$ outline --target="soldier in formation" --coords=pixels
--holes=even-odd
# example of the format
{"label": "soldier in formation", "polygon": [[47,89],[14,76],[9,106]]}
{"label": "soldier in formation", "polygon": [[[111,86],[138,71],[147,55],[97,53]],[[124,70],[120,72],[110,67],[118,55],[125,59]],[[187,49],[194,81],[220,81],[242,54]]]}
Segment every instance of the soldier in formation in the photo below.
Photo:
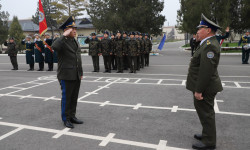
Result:
{"label": "soldier in formation", "polygon": [[29,68],[30,66],[29,70],[26,71],[34,71],[34,43],[31,42],[32,37],[30,36],[26,36],[26,38],[22,41],[21,42],[24,46],[25,44],[26,52],[26,63],[29,64]]}
{"label": "soldier in formation", "polygon": [[7,46],[7,51],[8,55],[10,58],[11,63],[13,67],[12,71],[13,70],[18,70],[18,66],[17,57],[18,50],[15,42],[13,37],[12,37],[8,39],[10,40],[3,43],[5,44],[3,45]]}
{"label": "soldier in formation", "polygon": [[109,34],[106,30],[104,33],[104,38],[101,40],[100,45],[101,53],[99,54],[103,56],[103,58],[105,69],[104,73],[111,73],[111,55],[113,54],[111,46],[111,39],[109,38]]}
{"label": "soldier in formation", "polygon": [[242,45],[240,44],[243,43],[242,50],[242,64],[248,64],[250,49],[250,31],[246,31],[245,35],[242,36],[238,44],[238,46]]}
{"label": "soldier in formation", "polygon": [[99,57],[101,52],[100,51],[100,42],[98,38],[96,37],[96,33],[91,33],[91,38],[88,37],[85,41],[85,43],[89,44],[89,54],[92,58],[93,64],[94,69],[93,72],[99,72],[100,70],[99,61]]}

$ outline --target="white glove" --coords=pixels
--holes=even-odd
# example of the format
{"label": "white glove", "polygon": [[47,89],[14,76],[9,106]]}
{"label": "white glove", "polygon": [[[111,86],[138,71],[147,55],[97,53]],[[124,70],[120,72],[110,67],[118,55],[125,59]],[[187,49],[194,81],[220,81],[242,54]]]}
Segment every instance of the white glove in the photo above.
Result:
{"label": "white glove", "polygon": [[34,55],[31,56],[34,57]]}
{"label": "white glove", "polygon": [[71,28],[67,29],[63,34],[63,36],[68,36],[70,34],[73,29]]}
{"label": "white glove", "polygon": [[42,53],[42,56],[45,56],[45,53]]}

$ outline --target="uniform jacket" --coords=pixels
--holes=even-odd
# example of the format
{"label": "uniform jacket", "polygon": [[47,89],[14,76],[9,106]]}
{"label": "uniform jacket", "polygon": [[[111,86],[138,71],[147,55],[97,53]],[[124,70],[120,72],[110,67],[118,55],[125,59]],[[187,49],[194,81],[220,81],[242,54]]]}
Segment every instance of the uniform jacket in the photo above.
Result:
{"label": "uniform jacket", "polygon": [[119,37],[115,38],[115,55],[119,57],[123,57],[123,56],[125,53],[125,42],[122,37],[118,38]]}
{"label": "uniform jacket", "polygon": [[216,35],[216,38],[220,45],[221,40],[224,39],[228,38],[230,34],[229,32],[225,32],[227,33],[224,35]]}
{"label": "uniform jacket", "polygon": [[98,54],[99,54],[101,49],[100,48],[100,40],[99,42],[98,38],[92,39],[87,38],[85,41],[85,43],[89,44],[89,55],[92,56],[98,56]]}
{"label": "uniform jacket", "polygon": [[219,92],[223,90],[220,78],[218,74],[217,68],[218,68],[220,57],[220,47],[218,42],[215,36],[213,36],[205,41],[200,45],[198,46],[191,61],[189,66],[187,79],[186,86],[187,89],[193,92],[203,93],[205,92],[212,93]]}
{"label": "uniform jacket", "polygon": [[21,44],[24,45],[25,45],[26,49],[26,63],[29,64],[34,64],[34,43],[33,43],[30,41],[25,42],[25,40],[21,41]]}
{"label": "uniform jacket", "polygon": [[16,46],[15,42],[11,43],[4,42],[4,45],[7,46],[7,50],[8,56],[17,56],[18,51]]}
{"label": "uniform jacket", "polygon": [[[53,63],[53,51],[51,47],[53,40],[51,39],[45,39],[44,43],[45,51],[44,49],[45,53],[45,62],[48,63]],[[49,48],[50,46],[51,50]],[[47,42],[47,46],[46,44]]]}
{"label": "uniform jacket", "polygon": [[79,79],[80,81],[81,76],[83,76],[82,64],[81,55],[81,51],[79,43],[74,38],[70,38],[63,36],[58,39],[52,44],[52,48],[57,52],[58,58],[58,63],[57,78],[60,80],[75,80]]}
{"label": "uniform jacket", "polygon": [[134,37],[133,39],[129,39],[127,42],[128,55],[131,56],[138,56],[138,55],[140,51],[140,44]]}
{"label": "uniform jacket", "polygon": [[152,44],[150,39],[145,39],[145,51],[146,53],[150,53],[152,50]]}
{"label": "uniform jacket", "polygon": [[101,52],[103,56],[109,56],[110,54],[111,52],[112,54],[111,41],[112,43],[111,39],[107,38],[103,38],[100,43]]}
{"label": "uniform jacket", "polygon": [[129,39],[128,35],[126,38],[123,38],[123,44],[124,42],[123,50],[126,56],[127,54],[128,56],[128,51],[127,44]]}
{"label": "uniform jacket", "polygon": [[141,39],[140,41],[141,45],[141,54],[145,54],[145,39]]}
{"label": "uniform jacket", "polygon": [[[54,63],[58,63],[57,51],[55,51],[53,50],[53,61]],[[57,37],[53,39],[52,43],[58,39],[60,38]],[[53,48],[52,48],[53,49]]]}
{"label": "uniform jacket", "polygon": [[250,35],[248,36],[244,35],[244,37],[243,35],[238,43],[238,46],[242,45],[240,44],[243,43],[243,45],[247,45],[245,44],[250,43]]}
{"label": "uniform jacket", "polygon": [[[36,40],[34,43],[34,48],[35,58],[35,62],[39,63],[40,62],[44,62],[44,55],[43,57],[44,53],[44,46],[43,41],[39,40]],[[39,48],[39,49],[36,47],[37,45]]]}

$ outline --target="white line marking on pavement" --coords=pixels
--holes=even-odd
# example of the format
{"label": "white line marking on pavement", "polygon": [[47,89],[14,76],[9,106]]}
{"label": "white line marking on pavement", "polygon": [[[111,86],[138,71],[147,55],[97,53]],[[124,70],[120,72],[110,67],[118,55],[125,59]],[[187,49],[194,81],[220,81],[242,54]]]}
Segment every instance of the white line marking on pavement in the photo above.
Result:
{"label": "white line marking on pavement", "polygon": [[115,135],[114,133],[109,133],[107,137],[104,139],[103,140],[99,145],[99,146],[103,146],[104,147],[112,140]]}
{"label": "white line marking on pavement", "polygon": [[26,88],[16,87],[12,86],[7,88],[16,89],[24,89]]}
{"label": "white line marking on pavement", "polygon": [[46,101],[51,100],[55,98],[57,96],[51,96],[53,97],[49,97],[43,100]]}
{"label": "white line marking on pavement", "polygon": [[87,94],[93,94],[97,95],[99,93],[89,92],[84,92]]}
{"label": "white line marking on pavement", "polygon": [[178,108],[178,106],[173,106],[172,110],[170,111],[173,112],[177,112]]}
{"label": "white line marking on pavement", "polygon": [[104,102],[104,103],[100,105],[102,107],[108,104],[110,101],[108,101]]}
{"label": "white line marking on pavement", "polygon": [[[59,130],[53,129],[38,127],[25,125],[12,123],[4,122],[0,122],[0,125],[6,126],[15,127],[22,129],[26,129],[31,130],[45,132],[58,134],[59,133],[63,131]],[[126,140],[120,139],[111,138],[109,142],[126,145],[141,147],[146,148],[156,149],[159,147],[159,143],[158,145],[154,144],[139,142]],[[97,140],[99,141],[103,141],[108,138],[106,137],[99,136],[86,134],[80,133],[70,132],[66,132],[62,135],[66,135],[75,137],[79,137],[87,139]],[[188,150],[186,149],[171,147],[166,147],[167,150]]]}
{"label": "white line marking on pavement", "polygon": [[[151,106],[143,106],[142,103],[140,107],[137,103],[137,105],[121,104],[113,103],[108,102],[110,103],[106,103],[105,105],[113,106],[124,107],[128,107],[133,108],[133,109],[138,107],[139,108],[151,109],[162,110],[173,110],[173,107],[167,107]],[[240,116],[245,116],[250,117],[250,114],[244,113],[227,112],[224,112],[220,111],[216,113],[219,114],[233,115]],[[99,105],[99,106],[105,103],[106,102],[101,102],[85,101],[79,101],[80,103],[93,104]],[[181,111],[186,111],[193,112],[197,111],[195,109],[181,108],[178,107],[178,110]],[[31,96],[28,98],[35,99],[40,99],[44,100],[48,98],[49,97],[41,97],[35,96]],[[2,96],[15,97],[19,97],[17,98],[24,97],[21,95],[4,95]],[[62,99],[58,98],[51,98],[51,100],[61,101],[60,100]]]}
{"label": "white line marking on pavement", "polygon": [[239,88],[241,88],[241,86],[238,82],[234,82],[235,85]]}
{"label": "white line marking on pavement", "polygon": [[140,79],[139,79],[133,83],[137,83],[142,80]]}
{"label": "white line marking on pavement", "polygon": [[18,98],[21,99],[27,98],[33,95],[32,94]]}
{"label": "white line marking on pavement", "polygon": [[221,112],[219,110],[218,104],[215,96],[214,103],[214,111],[217,113]]}
{"label": "white line marking on pavement", "polygon": [[[80,101],[85,98],[91,95],[93,94],[91,93],[95,93],[105,88],[110,86],[111,85],[117,82],[117,80],[118,82],[120,78],[117,79],[107,84],[106,85],[99,88],[89,93],[88,93],[85,95],[79,98],[78,97],[78,101]],[[86,92],[85,91],[85,93],[86,93]]]}
{"label": "white line marking on pavement", "polygon": [[160,79],[157,83],[158,84],[162,84],[160,83],[164,80]]}
{"label": "white line marking on pavement", "polygon": [[166,145],[167,145],[167,141],[161,140],[160,139],[158,146],[156,150],[167,150]]}
{"label": "white line marking on pavement", "polygon": [[139,109],[142,105],[143,104],[139,103],[133,108],[135,110]]}
{"label": "white line marking on pavement", "polygon": [[2,119],[0,116],[0,121]]}
{"label": "white line marking on pavement", "polygon": [[183,80],[181,85],[185,86],[186,84],[186,80]]}
{"label": "white line marking on pavement", "polygon": [[70,131],[70,128],[66,128],[64,129],[60,132],[53,136],[52,138],[58,138],[63,135],[67,132]]}
{"label": "white line marking on pavement", "polygon": [[23,128],[22,127],[18,127],[18,128],[1,136],[0,139],[0,141],[8,137],[9,136],[14,134],[22,130]]}
{"label": "white line marking on pavement", "polygon": [[93,81],[98,81],[104,78],[102,77],[99,78]]}

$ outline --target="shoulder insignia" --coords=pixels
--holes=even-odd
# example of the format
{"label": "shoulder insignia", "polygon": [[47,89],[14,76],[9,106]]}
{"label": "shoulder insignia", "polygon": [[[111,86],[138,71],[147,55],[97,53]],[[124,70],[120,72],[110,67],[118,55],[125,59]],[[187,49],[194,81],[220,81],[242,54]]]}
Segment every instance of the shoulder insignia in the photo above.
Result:
{"label": "shoulder insignia", "polygon": [[211,43],[208,39],[207,41],[207,45],[210,45]]}
{"label": "shoulder insignia", "polygon": [[211,51],[207,53],[207,58],[211,58],[209,59],[214,58],[214,52],[211,52]]}

